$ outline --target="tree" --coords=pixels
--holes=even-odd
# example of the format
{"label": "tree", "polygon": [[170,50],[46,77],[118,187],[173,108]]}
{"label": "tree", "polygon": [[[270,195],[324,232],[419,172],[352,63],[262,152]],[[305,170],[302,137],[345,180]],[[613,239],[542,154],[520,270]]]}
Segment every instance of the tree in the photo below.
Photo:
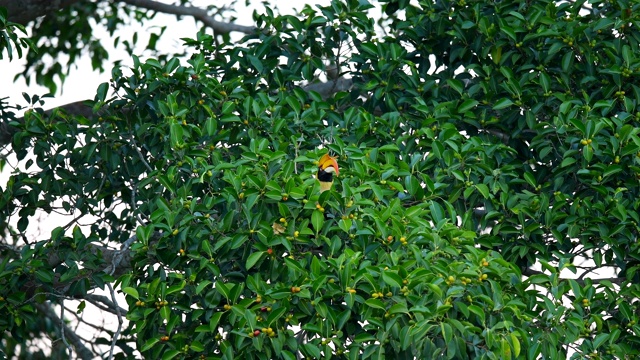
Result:
{"label": "tree", "polygon": [[[97,302],[129,323],[101,341],[114,345],[104,356],[131,357],[138,351],[147,358],[451,358],[524,359],[578,357],[598,359],[635,358],[638,354],[638,205],[640,163],[638,62],[638,2],[630,1],[553,2],[489,1],[384,1],[382,16],[374,21],[368,2],[353,0],[316,8],[306,6],[297,17],[254,13],[255,27],[241,41],[200,32],[184,42],[192,55],[139,59],[129,69],[115,68],[89,104],[94,112],[75,115],[63,109],[45,112],[35,107],[18,120],[4,104],[3,147],[25,161],[25,171],[15,170],[0,199],[3,240],[0,270],[0,329],[8,336],[0,345],[5,353],[33,338],[51,336],[62,340],[81,357],[91,357],[83,340],[69,335],[51,313],[70,298]],[[20,238],[36,211],[75,214],[74,222],[53,231],[46,239]],[[332,191],[320,193],[314,176],[321,154],[338,154],[341,171]],[[126,293],[126,304],[93,296],[96,287]],[[74,10],[94,11],[100,4],[76,2]],[[81,217],[93,217],[88,229],[76,226]],[[16,230],[9,223],[11,217],[18,217]]]}

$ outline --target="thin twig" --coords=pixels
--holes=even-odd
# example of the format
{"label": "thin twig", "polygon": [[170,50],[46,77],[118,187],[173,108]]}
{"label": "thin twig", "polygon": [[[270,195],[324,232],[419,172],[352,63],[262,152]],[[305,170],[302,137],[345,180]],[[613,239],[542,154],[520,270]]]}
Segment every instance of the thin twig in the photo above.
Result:
{"label": "thin twig", "polygon": [[132,135],[130,133],[130,140],[132,144],[132,146],[138,155],[140,159],[149,172],[152,173],[153,171],[152,167],[150,166],[146,160],[135,142],[135,141]]}
{"label": "thin twig", "polygon": [[70,345],[65,336],[65,330],[66,326],[64,323],[64,300],[61,300],[60,305],[60,328],[61,338],[63,342],[67,348],[69,352],[69,357],[71,358],[73,354],[73,349],[71,345]]}
{"label": "thin twig", "polygon": [[107,283],[111,295],[111,299],[115,305],[116,304],[115,308],[118,321],[118,326],[116,331],[112,339],[110,352],[108,360],[112,360],[114,353],[117,340],[120,335],[123,323],[122,315],[120,311],[120,307],[117,305],[117,301],[115,296],[115,292],[111,283]]}
{"label": "thin twig", "polygon": [[80,337],[74,332],[69,329],[64,323],[55,313],[51,308],[49,304],[41,304],[37,303],[33,305],[45,316],[50,319],[52,323],[56,324],[60,324],[61,328],[61,332],[64,331],[68,339],[74,347],[79,358],[85,360],[91,360],[94,358],[94,354],[85,346]]}

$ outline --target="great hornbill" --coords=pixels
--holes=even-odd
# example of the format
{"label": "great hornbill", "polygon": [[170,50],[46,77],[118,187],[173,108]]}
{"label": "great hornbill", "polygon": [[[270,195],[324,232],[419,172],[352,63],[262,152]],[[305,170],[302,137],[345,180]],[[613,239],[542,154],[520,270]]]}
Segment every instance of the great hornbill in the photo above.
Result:
{"label": "great hornbill", "polygon": [[318,164],[318,168],[317,179],[320,185],[320,191],[321,193],[330,189],[331,189],[333,182],[333,174],[339,175],[339,170],[336,158],[331,156],[325,153],[320,159]]}

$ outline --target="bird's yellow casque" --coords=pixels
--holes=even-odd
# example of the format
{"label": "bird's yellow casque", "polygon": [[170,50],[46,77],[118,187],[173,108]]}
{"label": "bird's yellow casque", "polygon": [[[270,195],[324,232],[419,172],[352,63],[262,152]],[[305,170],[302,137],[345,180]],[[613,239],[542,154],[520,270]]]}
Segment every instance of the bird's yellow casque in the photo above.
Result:
{"label": "bird's yellow casque", "polygon": [[328,190],[332,187],[333,181],[333,173],[337,176],[339,175],[339,170],[336,158],[331,156],[325,153],[320,159],[318,165],[318,169],[317,178],[319,182],[320,186],[320,191],[321,193]]}

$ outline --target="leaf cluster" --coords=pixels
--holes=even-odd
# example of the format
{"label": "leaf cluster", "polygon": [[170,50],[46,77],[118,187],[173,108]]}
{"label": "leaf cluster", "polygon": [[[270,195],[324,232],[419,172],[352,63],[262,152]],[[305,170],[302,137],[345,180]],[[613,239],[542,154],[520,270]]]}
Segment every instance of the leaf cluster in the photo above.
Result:
{"label": "leaf cluster", "polygon": [[[334,1],[328,7],[305,7],[299,16],[253,15],[262,31],[233,44],[214,45],[213,37],[201,33],[185,42],[198,51],[188,59],[134,59],[131,69],[114,68],[111,82],[99,86],[95,100],[96,120],[30,112],[12,144],[21,159],[33,151],[33,171],[14,174],[2,196],[3,217],[18,212],[22,231],[35,211],[53,206],[99,217],[86,236],[78,229],[68,237],[60,227],[49,240],[25,249],[0,267],[0,283],[13,290],[0,307],[17,318],[25,317],[26,286],[34,277],[54,291],[63,282],[80,294],[111,279],[92,271],[102,265],[96,253],[76,251],[97,242],[125,242],[133,236],[131,272],[118,277],[117,283],[127,296],[129,327],[123,335],[149,358],[397,358],[563,358],[570,352],[604,359],[637,354],[638,198],[640,91],[633,80],[639,75],[637,18],[634,1],[575,3],[461,0],[455,1],[384,2],[386,35],[378,36],[367,3]],[[320,156],[328,151],[338,156],[341,170],[331,190],[321,194],[314,176]],[[351,90],[327,93],[310,90],[334,69],[352,82]],[[41,264],[54,252],[66,260],[48,273]],[[618,277],[607,280],[591,279],[594,269],[612,268]],[[25,330],[14,321],[1,327],[15,335]],[[561,270],[581,271],[578,280],[561,277]]]}

